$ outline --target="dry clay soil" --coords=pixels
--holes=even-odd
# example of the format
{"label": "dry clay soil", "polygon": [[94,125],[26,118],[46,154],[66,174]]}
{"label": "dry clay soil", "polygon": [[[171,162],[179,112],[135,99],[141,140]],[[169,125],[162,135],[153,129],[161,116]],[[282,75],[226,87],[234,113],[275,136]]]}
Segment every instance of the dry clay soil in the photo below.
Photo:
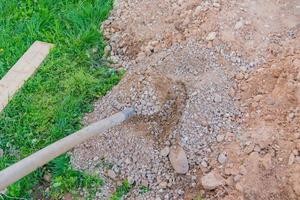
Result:
{"label": "dry clay soil", "polygon": [[[95,103],[95,110],[84,118],[86,125],[110,115],[138,101],[139,115],[120,126],[113,128],[97,138],[75,148],[72,154],[72,162],[76,168],[98,174],[108,182],[103,191],[96,196],[100,199],[107,199],[123,180],[127,179],[136,186],[126,195],[126,199],[196,199],[295,200],[300,199],[300,2],[296,0],[187,0],[118,0],[110,17],[101,27],[108,42],[105,53],[113,68],[127,70],[125,77],[111,92]],[[140,191],[141,186],[149,187],[150,191],[145,193]]]}

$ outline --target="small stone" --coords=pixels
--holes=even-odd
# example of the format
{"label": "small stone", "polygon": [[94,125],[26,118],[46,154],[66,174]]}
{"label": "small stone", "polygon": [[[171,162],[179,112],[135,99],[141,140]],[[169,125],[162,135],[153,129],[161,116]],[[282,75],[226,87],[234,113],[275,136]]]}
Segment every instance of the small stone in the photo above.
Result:
{"label": "small stone", "polygon": [[237,174],[239,175],[235,175],[233,179],[236,183],[237,182],[241,179],[241,175]]}
{"label": "small stone", "polygon": [[166,146],[170,146],[171,144],[171,143],[168,139],[165,143]]}
{"label": "small stone", "polygon": [[271,169],[272,167],[272,157],[270,153],[269,153],[265,155],[261,160],[263,167],[267,170]]}
{"label": "small stone", "polygon": [[237,30],[243,27],[244,23],[243,19],[242,21],[241,19],[240,21],[238,21],[235,25],[234,29]]}
{"label": "small stone", "polygon": [[208,165],[207,162],[203,160],[201,163],[201,166],[205,168],[209,166]]}
{"label": "small stone", "polygon": [[295,159],[295,155],[292,153],[291,153],[288,160],[288,165],[292,165],[293,164]]}
{"label": "small stone", "polygon": [[254,101],[259,102],[263,97],[263,95],[256,95],[253,99]]}
{"label": "small stone", "polygon": [[160,183],[159,186],[159,187],[163,189],[167,188],[168,183],[164,181]]}
{"label": "small stone", "polygon": [[245,166],[243,165],[241,165],[239,169],[240,170],[240,174],[245,175],[247,172],[247,170]]}
{"label": "small stone", "polygon": [[112,170],[108,170],[107,173],[108,177],[112,179],[113,180],[115,180],[117,176],[115,172]]}
{"label": "small stone", "polygon": [[217,34],[216,32],[211,32],[207,35],[206,40],[208,41],[212,41],[216,38]]}
{"label": "small stone", "polygon": [[246,91],[248,88],[249,87],[245,84],[242,84],[240,87],[240,88],[242,91]]}
{"label": "small stone", "polygon": [[206,175],[202,177],[201,181],[202,185],[205,188],[203,189],[209,190],[213,190],[220,186],[224,185],[225,181],[224,180],[218,173],[214,172],[211,172]]}
{"label": "small stone", "polygon": [[110,45],[107,45],[104,49],[104,57],[108,57],[112,49]]}
{"label": "small stone", "polygon": [[225,180],[225,184],[228,186],[234,186],[234,180],[232,176],[230,176],[226,179]]}
{"label": "small stone", "polygon": [[126,158],[124,162],[127,164],[130,164],[131,163],[131,159],[130,158]]}
{"label": "small stone", "polygon": [[118,173],[116,174],[120,173],[120,168],[116,165],[114,165],[111,169],[116,173]]}
{"label": "small stone", "polygon": [[233,141],[235,138],[235,137],[234,133],[228,132],[227,132],[225,136],[225,139],[229,142]]}
{"label": "small stone", "polygon": [[255,145],[254,150],[256,152],[260,152],[261,150],[261,149],[259,145]]}
{"label": "small stone", "polygon": [[295,113],[291,112],[290,112],[287,117],[287,119],[291,121],[292,120],[294,119],[295,115]]}
{"label": "small stone", "polygon": [[167,145],[166,147],[165,147],[160,151],[160,155],[163,157],[165,157],[169,155],[170,149]]}
{"label": "small stone", "polygon": [[229,165],[227,165],[224,170],[225,175],[232,175],[232,167]]}
{"label": "small stone", "polygon": [[197,6],[193,14],[195,16],[201,15],[200,14],[202,11],[202,6]]}
{"label": "small stone", "polygon": [[175,145],[171,147],[169,155],[169,158],[172,166],[176,172],[177,173],[181,174],[185,174],[188,172],[189,168],[189,166],[187,158],[185,152],[182,147],[179,146],[179,145]]}
{"label": "small stone", "polygon": [[221,5],[220,4],[215,2],[214,4],[213,2],[213,7],[218,8],[220,8]]}
{"label": "small stone", "polygon": [[227,160],[227,155],[224,153],[220,153],[222,154],[219,154],[218,158],[218,162],[221,164],[224,164]]}
{"label": "small stone", "polygon": [[49,173],[45,173],[43,177],[43,179],[47,182],[51,182],[51,174]]}
{"label": "small stone", "polygon": [[235,89],[234,88],[230,88],[229,93],[230,97],[234,97],[235,95]]}
{"label": "small stone", "polygon": [[97,156],[93,158],[93,161],[98,161],[99,159],[99,157]]}
{"label": "small stone", "polygon": [[114,56],[110,56],[109,60],[114,63],[117,63],[119,59],[117,58],[119,57]]}
{"label": "small stone", "polygon": [[223,134],[219,134],[216,139],[217,139],[217,142],[222,142],[223,141],[225,136]]}
{"label": "small stone", "polygon": [[191,177],[192,181],[196,181],[197,177],[195,176],[193,176]]}
{"label": "small stone", "polygon": [[176,192],[181,196],[184,195],[184,191],[180,189]]}
{"label": "small stone", "polygon": [[92,48],[92,52],[95,53],[98,51],[98,48]]}
{"label": "small stone", "polygon": [[256,102],[254,102],[250,105],[254,108],[256,108],[259,104]]}
{"label": "small stone", "polygon": [[154,41],[149,42],[149,43],[151,46],[155,46],[159,44],[159,41],[154,40]]}
{"label": "small stone", "polygon": [[4,153],[3,149],[0,148],[0,158],[3,157]]}
{"label": "small stone", "polygon": [[293,65],[298,68],[300,68],[300,59],[296,58],[298,59],[293,60]]}
{"label": "small stone", "polygon": [[149,45],[144,48],[145,50],[144,49],[145,54],[149,56],[150,55],[154,52],[154,47],[153,47],[150,45]]}
{"label": "small stone", "polygon": [[252,153],[254,149],[254,146],[256,146],[252,143],[248,145],[244,150],[245,153],[248,154]]}
{"label": "small stone", "polygon": [[216,94],[214,98],[214,100],[216,103],[220,103],[222,101],[222,97],[220,95]]}
{"label": "small stone", "polygon": [[239,73],[237,74],[236,74],[235,78],[238,80],[242,80],[244,77],[243,73]]}
{"label": "small stone", "polygon": [[127,179],[128,183],[131,185],[135,183],[135,182],[134,178],[129,176]]}
{"label": "small stone", "polygon": [[164,197],[164,199],[169,200],[170,199],[169,194],[166,194]]}

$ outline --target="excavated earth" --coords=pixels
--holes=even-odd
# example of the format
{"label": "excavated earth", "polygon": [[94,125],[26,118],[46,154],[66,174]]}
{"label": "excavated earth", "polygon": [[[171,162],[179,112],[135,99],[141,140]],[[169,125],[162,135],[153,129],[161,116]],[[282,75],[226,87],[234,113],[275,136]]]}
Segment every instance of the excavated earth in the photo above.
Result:
{"label": "excavated earth", "polygon": [[[118,0],[110,17],[101,27],[109,44],[105,49],[106,58],[116,70],[123,69],[127,71],[121,82],[108,94],[96,102],[94,111],[86,115],[84,123],[86,125],[111,115],[127,107],[135,106],[138,115],[124,123],[75,148],[71,154],[74,167],[92,173],[96,173],[106,180],[106,186],[96,194],[98,199],[108,199],[122,181],[127,180],[135,186],[124,199],[178,199],[275,200],[279,199],[294,200],[300,199],[300,3],[296,0],[232,0],[228,1],[218,0]],[[149,187],[150,191],[141,193],[141,186]]]}

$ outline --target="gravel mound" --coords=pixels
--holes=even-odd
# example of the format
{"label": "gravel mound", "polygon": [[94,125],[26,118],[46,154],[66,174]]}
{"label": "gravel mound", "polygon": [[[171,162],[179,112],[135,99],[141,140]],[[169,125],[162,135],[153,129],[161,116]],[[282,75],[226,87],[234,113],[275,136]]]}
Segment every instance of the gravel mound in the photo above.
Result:
{"label": "gravel mound", "polygon": [[[207,199],[238,199],[249,194],[242,188],[254,188],[263,184],[259,182],[243,181],[248,171],[254,169],[252,159],[249,165],[245,162],[252,151],[261,153],[253,158],[263,156],[267,150],[256,145],[247,139],[239,140],[249,134],[244,122],[250,117],[260,113],[257,102],[252,102],[251,112],[238,102],[248,105],[239,91],[248,91],[250,83],[240,84],[251,76],[251,72],[274,59],[283,58],[295,53],[295,39],[297,35],[296,4],[294,0],[284,1],[251,1],[191,0],[187,1],[179,0],[136,0],[128,1],[118,0],[111,16],[103,26],[104,36],[110,41],[105,53],[113,68],[124,68],[128,71],[122,81],[107,95],[95,103],[95,110],[86,116],[85,125],[109,116],[126,107],[134,106],[137,110],[137,116],[126,122],[75,148],[72,154],[72,163],[76,168],[99,174],[107,183],[103,193],[98,195],[98,199],[106,199],[125,178],[135,185],[125,199],[197,199],[201,194]],[[289,159],[292,167],[299,157],[298,150],[294,150]],[[271,156],[265,156],[266,158],[256,163],[259,167],[261,162],[268,166]],[[261,134],[253,129],[259,140],[270,131],[263,130]],[[139,190],[140,186],[150,187],[150,192],[141,194]],[[260,180],[262,173],[250,173],[254,180]],[[275,182],[273,177],[262,185],[270,185]],[[252,86],[264,85],[255,81]],[[298,186],[295,180],[292,180],[297,190]],[[255,197],[258,190],[250,194]],[[273,172],[263,171],[267,175]],[[269,186],[270,191],[274,188]]]}
{"label": "gravel mound", "polygon": [[[108,116],[125,107],[134,105],[138,111],[138,116],[125,123],[106,132],[97,138],[79,146],[74,150],[72,159],[74,167],[100,173],[103,177],[108,177],[108,169],[103,168],[104,163],[108,163],[116,174],[118,180],[128,179],[138,185],[145,185],[150,187],[152,191],[140,196],[138,187],[129,194],[128,198],[137,199],[152,199],[156,197],[181,198],[184,194],[184,188],[194,184],[197,172],[203,165],[209,169],[207,154],[212,151],[210,147],[216,140],[217,135],[229,132],[238,135],[236,119],[240,114],[229,94],[234,84],[227,74],[215,55],[215,49],[206,48],[206,46],[191,41],[183,45],[174,45],[167,51],[149,58],[157,63],[153,66],[150,61],[146,64],[133,66],[134,71],[129,71],[122,81],[108,94],[95,104],[95,110],[86,116],[86,125]],[[174,169],[166,153],[160,153],[166,148],[171,148],[176,145],[180,145],[185,152],[188,161],[189,171],[186,175],[178,175]],[[198,55],[195,59],[194,55]]]}

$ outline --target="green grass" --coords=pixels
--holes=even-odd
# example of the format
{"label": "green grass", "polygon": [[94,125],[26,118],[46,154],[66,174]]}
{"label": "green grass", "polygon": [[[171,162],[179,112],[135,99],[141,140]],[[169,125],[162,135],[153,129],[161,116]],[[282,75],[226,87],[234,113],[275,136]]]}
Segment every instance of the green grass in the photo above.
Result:
{"label": "green grass", "polygon": [[121,200],[123,197],[125,195],[130,192],[130,191],[133,187],[133,185],[131,185],[127,180],[123,182],[122,185],[120,185],[112,195],[110,198],[110,200]]}
{"label": "green grass", "polygon": [[[59,139],[81,128],[81,120],[84,114],[92,110],[92,102],[112,88],[120,79],[122,74],[98,64],[102,57],[105,44],[99,29],[101,23],[108,15],[112,7],[112,0],[11,0],[0,0],[0,78],[2,78],[9,69],[32,44],[36,40],[54,43],[55,47],[50,54],[35,76],[28,81],[12,100],[6,108],[0,115],[0,148],[4,149],[5,154],[0,159],[0,170]],[[49,187],[49,191],[42,194],[44,198],[60,199],[66,192],[76,195],[79,188],[84,188],[92,193],[103,184],[100,180],[92,177],[71,168],[68,155],[64,155],[9,187],[7,195],[14,197],[21,197],[29,199],[35,198],[36,193],[41,186]],[[51,183],[46,183],[42,178],[46,172],[51,172]]]}
{"label": "green grass", "polygon": [[150,188],[146,186],[142,185],[139,187],[139,193],[142,194],[146,193],[150,191]]}
{"label": "green grass", "polygon": [[204,200],[201,195],[199,195],[195,197],[194,200]]}

